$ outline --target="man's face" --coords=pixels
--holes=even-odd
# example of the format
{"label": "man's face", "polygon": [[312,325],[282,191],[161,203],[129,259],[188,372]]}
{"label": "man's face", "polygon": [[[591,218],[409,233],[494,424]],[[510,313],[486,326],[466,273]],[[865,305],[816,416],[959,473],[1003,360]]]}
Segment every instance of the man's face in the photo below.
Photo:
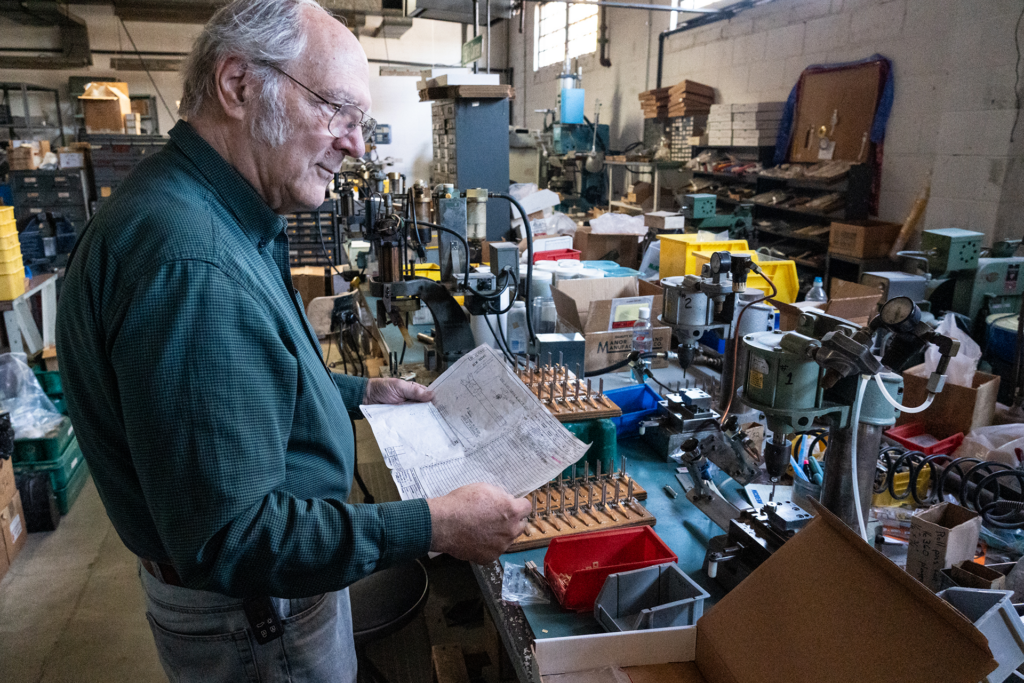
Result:
{"label": "man's face", "polygon": [[[323,202],[326,187],[340,169],[344,156],[360,157],[366,152],[361,129],[357,124],[341,132],[339,137],[333,136],[327,127],[336,110],[282,75],[281,97],[292,129],[283,145],[267,149],[261,157],[263,168],[261,173],[276,198],[274,209],[281,214],[314,209]],[[307,45],[302,55],[286,67],[289,75],[332,103],[352,104],[367,112],[371,103],[368,85],[368,68],[365,55],[354,36],[336,20],[320,13],[309,12]],[[359,113],[347,108],[358,119]]]}

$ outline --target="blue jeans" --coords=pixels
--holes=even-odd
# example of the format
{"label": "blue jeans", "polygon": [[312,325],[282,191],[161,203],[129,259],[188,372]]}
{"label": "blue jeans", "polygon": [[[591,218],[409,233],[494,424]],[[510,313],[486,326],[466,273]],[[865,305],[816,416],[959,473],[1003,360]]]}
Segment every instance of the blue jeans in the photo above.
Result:
{"label": "blue jeans", "polygon": [[166,585],[153,577],[140,564],[139,573],[146,596],[148,618],[162,666],[172,683],[211,683],[248,681],[254,683],[308,683],[331,682],[354,683],[357,671],[348,590],[300,599],[273,599],[284,624],[282,637],[260,646],[251,635],[240,599],[210,592]]}

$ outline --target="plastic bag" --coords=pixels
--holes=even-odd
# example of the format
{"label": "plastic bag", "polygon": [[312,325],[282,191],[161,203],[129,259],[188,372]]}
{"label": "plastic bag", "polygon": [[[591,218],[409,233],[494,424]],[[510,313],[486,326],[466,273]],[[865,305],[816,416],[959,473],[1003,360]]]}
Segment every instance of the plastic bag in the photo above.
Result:
{"label": "plastic bag", "polygon": [[575,221],[563,213],[555,212],[551,216],[539,219],[531,220],[531,228],[535,236],[542,235],[566,235],[570,236],[574,235],[577,229],[577,225]]}
{"label": "plastic bag", "polygon": [[543,588],[537,585],[527,573],[524,566],[505,562],[504,567],[504,574],[502,582],[502,601],[517,603],[521,605],[544,604],[551,602]]}
{"label": "plastic bag", "polygon": [[969,457],[1003,463],[1015,468],[1020,466],[1024,458],[1024,424],[1012,424],[988,426],[971,430],[955,453],[954,457]]}
{"label": "plastic bag", "polygon": [[[948,381],[961,386],[971,387],[976,370],[982,354],[980,347],[964,332],[956,324],[954,315],[946,312],[936,329],[937,333],[956,339],[960,342],[960,348],[958,354],[950,360],[947,371]],[[936,370],[940,357],[940,353],[937,346],[929,345],[925,353],[925,366],[929,374]]]}
{"label": "plastic bag", "polygon": [[0,409],[10,413],[16,439],[29,438],[40,438],[60,424],[63,418],[43,391],[35,375],[27,363],[27,356],[19,353],[0,354]]}
{"label": "plastic bag", "polygon": [[648,228],[644,222],[644,215],[634,216],[618,213],[604,213],[598,217],[590,220],[591,234],[624,234],[647,235]]}
{"label": "plastic bag", "polygon": [[643,257],[640,267],[640,279],[651,281],[657,281],[660,276],[660,241],[654,241],[649,246]]}
{"label": "plastic bag", "polygon": [[538,186],[533,183],[516,183],[511,185],[510,184],[509,195],[519,201],[520,201],[527,196],[538,191]]}

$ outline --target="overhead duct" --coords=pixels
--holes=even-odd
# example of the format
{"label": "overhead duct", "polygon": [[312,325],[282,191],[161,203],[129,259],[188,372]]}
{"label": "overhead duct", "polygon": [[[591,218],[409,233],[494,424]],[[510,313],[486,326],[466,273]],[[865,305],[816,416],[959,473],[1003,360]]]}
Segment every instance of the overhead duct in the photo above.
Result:
{"label": "overhead duct", "polygon": [[0,16],[19,24],[31,26],[53,26],[58,29],[59,37],[60,53],[55,55],[25,56],[3,56],[3,67],[7,69],[44,69],[49,70],[79,68],[92,65],[88,31],[85,22],[67,11],[66,7],[53,0],[22,1],[12,0],[0,0]]}
{"label": "overhead duct", "polygon": [[[405,0],[407,17],[422,18],[468,24],[472,25],[475,20],[474,5],[473,0]],[[490,14],[492,23],[500,19],[510,19],[512,15],[512,0],[491,0],[490,7]],[[487,0],[478,0],[481,24],[486,14],[486,6]]]}
{"label": "overhead duct", "polygon": [[[115,15],[126,21],[189,23],[199,24],[206,23],[217,9],[227,4],[227,0],[112,0],[87,0],[94,4],[113,5]],[[372,14],[377,15],[382,14],[381,0],[321,0],[321,5],[330,12],[344,19],[350,27],[363,25],[356,20],[358,15]]]}

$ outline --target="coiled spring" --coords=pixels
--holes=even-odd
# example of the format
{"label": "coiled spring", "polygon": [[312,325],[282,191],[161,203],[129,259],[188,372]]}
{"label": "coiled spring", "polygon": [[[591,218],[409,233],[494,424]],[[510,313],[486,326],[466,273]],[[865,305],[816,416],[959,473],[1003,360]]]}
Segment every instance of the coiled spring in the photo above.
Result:
{"label": "coiled spring", "polygon": [[[896,446],[883,446],[880,451],[873,490],[877,493],[887,492],[895,500],[905,500],[911,496],[916,504],[925,506],[940,502],[942,492],[947,490],[957,498],[959,504],[978,513],[987,527],[1001,529],[1024,529],[1024,472],[1005,464],[968,457],[956,458],[943,454],[930,455]],[[908,472],[908,484],[906,490],[897,492],[896,475]],[[928,485],[924,492],[920,491],[920,476],[926,468],[930,471]],[[952,477],[955,472],[959,487]]]}

